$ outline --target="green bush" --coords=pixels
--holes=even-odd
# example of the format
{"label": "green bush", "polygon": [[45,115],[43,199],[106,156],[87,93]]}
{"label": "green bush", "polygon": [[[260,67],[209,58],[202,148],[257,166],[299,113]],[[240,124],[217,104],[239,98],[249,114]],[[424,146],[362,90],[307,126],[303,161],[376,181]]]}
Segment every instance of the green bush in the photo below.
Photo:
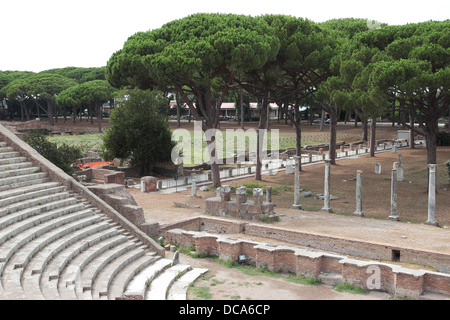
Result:
{"label": "green bush", "polygon": [[138,166],[141,175],[146,175],[150,173],[153,165],[159,162],[171,160],[171,153],[175,144],[172,140],[172,133],[164,115],[160,108],[167,107],[167,103],[166,99],[161,92],[135,89],[121,92],[121,101],[112,112],[110,118],[110,128],[106,130],[103,140],[103,154],[106,158],[110,158],[130,159],[133,166]]}
{"label": "green bush", "polygon": [[40,154],[65,172],[70,175],[74,172],[72,165],[76,160],[82,157],[82,151],[78,148],[64,143],[59,146],[55,143],[50,142],[44,132],[36,131],[32,131],[27,134],[25,138],[25,142],[29,144],[33,148]]}

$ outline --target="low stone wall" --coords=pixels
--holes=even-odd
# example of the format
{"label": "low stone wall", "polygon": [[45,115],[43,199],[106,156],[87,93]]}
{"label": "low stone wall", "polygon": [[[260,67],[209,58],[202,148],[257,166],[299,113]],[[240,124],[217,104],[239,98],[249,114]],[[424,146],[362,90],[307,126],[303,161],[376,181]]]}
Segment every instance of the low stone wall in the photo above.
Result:
{"label": "low stone wall", "polygon": [[76,179],[85,176],[93,183],[100,184],[116,184],[125,185],[125,173],[120,171],[109,170],[100,168],[88,168],[90,169],[83,170],[75,173],[73,176]]}
{"label": "low stone wall", "polygon": [[[164,226],[160,231],[160,235],[169,230],[175,228],[194,231],[202,231],[206,230],[211,233],[228,234],[236,234],[243,233],[250,236],[260,237],[302,246],[308,247],[319,250],[328,251],[360,258],[387,261],[391,261],[395,252],[400,254],[400,262],[423,265],[431,267],[441,272],[450,274],[450,255],[433,252],[423,251],[409,248],[389,246],[382,244],[368,242],[333,236],[329,236],[300,231],[281,228],[267,224],[231,221],[213,217],[207,217],[204,216],[189,220],[180,221],[174,224]],[[189,225],[189,229],[184,227]]]}
{"label": "low stone wall", "polygon": [[259,188],[253,189],[253,200],[247,199],[247,192],[246,187],[241,187],[236,189],[236,198],[231,200],[231,195],[230,186],[223,186],[218,189],[216,197],[206,199],[205,204],[205,208],[206,212],[212,213],[218,216],[225,216],[247,220],[253,220],[262,221],[270,216],[271,217],[275,216],[274,211],[275,205],[270,202],[263,201],[263,189]]}
{"label": "low stone wall", "polygon": [[239,239],[222,235],[196,231],[188,231],[180,229],[173,229],[166,232],[165,237],[167,242],[175,244],[195,248],[196,252],[215,255],[224,260],[237,260],[240,255],[245,255],[248,261],[258,268],[266,268],[272,271],[293,273],[299,276],[319,277],[323,274],[333,273],[340,278],[339,283],[347,283],[366,290],[374,290],[386,292],[397,297],[419,298],[423,293],[436,293],[450,296],[450,275],[442,273],[407,268],[397,265],[373,261],[365,261],[353,259],[340,255],[282,245],[264,244],[249,240]]}

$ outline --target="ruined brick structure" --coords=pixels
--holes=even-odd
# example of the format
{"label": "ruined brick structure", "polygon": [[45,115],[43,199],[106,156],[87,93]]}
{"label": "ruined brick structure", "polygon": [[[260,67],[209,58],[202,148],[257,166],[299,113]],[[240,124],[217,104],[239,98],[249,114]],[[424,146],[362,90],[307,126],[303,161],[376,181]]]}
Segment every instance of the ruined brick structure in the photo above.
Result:
{"label": "ruined brick structure", "polygon": [[262,221],[269,218],[270,219],[274,217],[274,204],[263,200],[263,190],[259,188],[253,188],[253,200],[247,199],[247,191],[246,187],[241,187],[236,189],[236,198],[231,200],[231,191],[230,186],[222,186],[217,192],[216,197],[206,199],[206,212],[213,213],[218,216],[226,216],[243,219],[244,220],[257,220]]}

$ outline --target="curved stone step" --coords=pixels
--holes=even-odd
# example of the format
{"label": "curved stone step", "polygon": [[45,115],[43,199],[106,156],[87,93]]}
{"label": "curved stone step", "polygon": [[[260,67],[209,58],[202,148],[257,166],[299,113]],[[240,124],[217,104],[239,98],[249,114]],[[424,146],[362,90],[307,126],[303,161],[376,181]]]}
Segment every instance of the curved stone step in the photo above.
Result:
{"label": "curved stone step", "polygon": [[39,173],[41,172],[39,168],[37,167],[31,167],[33,166],[25,168],[9,170],[4,171],[0,171],[0,179],[12,178],[13,177],[18,177],[35,173]]}
{"label": "curved stone step", "polygon": [[0,218],[0,245],[12,238],[25,231],[38,225],[59,217],[84,209],[84,205],[77,204],[74,200],[69,198],[42,206],[14,213],[4,218],[5,219]]}
{"label": "curved stone step", "polygon": [[178,264],[171,267],[160,274],[152,281],[148,290],[145,296],[145,300],[167,300],[167,293],[173,282],[184,274],[191,268],[189,265]]}
{"label": "curved stone step", "polygon": [[[24,268],[34,255],[47,246],[57,240],[63,237],[71,235],[79,230],[91,225],[99,223],[101,221],[101,217],[94,215],[91,210],[85,210],[80,212],[79,213],[79,220],[73,222],[54,229],[37,238],[30,242],[25,246],[20,249],[22,249],[20,253],[16,253],[16,257],[20,255],[20,259],[15,259],[14,266],[16,268]],[[30,247],[32,249],[27,252],[22,252],[25,251],[26,247]]]}
{"label": "curved stone step", "polygon": [[13,189],[30,186],[32,185],[50,182],[50,180],[47,173],[39,173],[31,175],[30,176],[29,174],[28,179],[24,179],[23,181],[18,182],[14,182],[13,178],[8,183],[1,185],[0,183],[0,192],[7,190]]}
{"label": "curved stone step", "polygon": [[[134,243],[127,240],[126,242],[108,250],[103,253],[89,264],[85,269],[83,269],[80,276],[82,292],[91,291],[95,280],[100,272],[109,264],[121,256],[125,255],[132,250],[133,250],[138,246]],[[143,249],[137,251],[140,255],[144,253]]]}
{"label": "curved stone step", "polygon": [[92,216],[91,212],[83,215],[79,214],[79,219],[75,221],[50,231],[34,239],[19,249],[10,259],[9,263],[5,266],[2,278],[5,290],[11,287],[15,287],[22,286],[22,282],[23,268],[27,263],[34,253],[52,241],[68,234],[79,228],[84,227],[93,223],[98,222],[98,217]]}
{"label": "curved stone step", "polygon": [[155,277],[168,268],[172,266],[173,261],[165,258],[161,258],[153,264],[149,266],[137,274],[129,283],[125,291],[122,296],[123,299],[144,300],[147,289]]}
{"label": "curved stone step", "polygon": [[25,293],[29,299],[45,299],[40,286],[42,273],[49,262],[60,252],[77,241],[81,241],[89,236],[102,231],[110,226],[106,223],[95,223],[97,224],[90,225],[78,230],[71,234],[71,237],[65,237],[61,238],[39,251],[31,260],[23,271],[22,274],[22,284]]}
{"label": "curved stone step", "polygon": [[82,272],[89,263],[105,252],[119,245],[126,243],[127,237],[119,234],[101,242],[83,251],[72,260],[62,272],[59,276],[58,283],[59,281],[58,288],[63,299],[77,299],[74,285],[77,284],[81,285],[80,277]]}
{"label": "curved stone step", "polygon": [[33,207],[41,206],[47,203],[65,199],[70,197],[69,193],[65,192],[60,192],[60,193],[45,195],[47,196],[42,196],[35,198],[29,199],[16,203],[7,206],[0,209],[0,217],[19,211],[27,209]]}
{"label": "curved stone step", "polygon": [[46,299],[54,300],[61,299],[60,293],[58,289],[58,280],[65,269],[75,258],[89,248],[94,248],[95,245],[113,237],[120,235],[119,230],[112,228],[107,228],[80,241],[69,246],[57,254],[53,259],[49,261],[46,267],[43,271],[39,283],[41,287],[41,290]]}
{"label": "curved stone step", "polygon": [[[9,239],[0,245],[0,262],[5,263],[23,246],[35,238],[41,235],[61,226],[75,221],[86,215],[86,213],[75,212],[56,218],[38,225],[34,227],[30,228],[23,232],[18,236]],[[3,266],[0,270],[0,276],[3,272]]]}
{"label": "curved stone step", "polygon": [[19,157],[21,156],[20,152],[16,151],[11,151],[7,152],[1,152],[0,155],[0,159],[4,159],[11,158]]}
{"label": "curved stone step", "polygon": [[45,196],[47,196],[51,194],[62,193],[65,191],[65,187],[61,186],[55,186],[57,187],[42,189],[38,190],[29,192],[26,190],[24,191],[20,194],[12,194],[11,196],[0,199],[0,207],[5,207],[10,206],[17,203],[35,198],[39,198]]}
{"label": "curved stone step", "polygon": [[[19,161],[17,162],[8,163],[4,164],[0,164],[0,172],[4,172],[9,171],[22,169],[32,167],[34,163],[30,162],[24,161]],[[14,159],[16,158],[12,158],[10,159]]]}
{"label": "curved stone step", "polygon": [[[37,173],[32,173],[24,175],[19,176],[15,176],[4,178],[0,180],[0,187],[4,188],[6,188],[0,191],[2,191],[9,188],[12,188],[20,183],[24,183],[41,178],[43,178],[48,177],[48,173],[44,172],[39,172]],[[26,184],[22,185],[25,186]]]}
{"label": "curved stone step", "polygon": [[[133,249],[126,253],[121,255],[104,267],[98,274],[96,279],[91,288],[92,295],[93,299],[100,299],[104,297],[106,298],[112,281],[116,275],[120,274],[125,267],[133,263],[150,252],[149,248],[145,246],[141,246]],[[150,260],[153,256],[147,255]],[[153,251],[153,255],[156,253]]]}
{"label": "curved stone step", "polygon": [[199,277],[208,272],[208,269],[200,268],[194,268],[190,270],[174,282],[170,288],[167,296],[167,300],[187,300],[187,291],[190,285],[196,281]]}
{"label": "curved stone step", "polygon": [[102,231],[106,230],[110,227],[108,223],[104,222],[100,222],[92,225],[87,226],[72,233],[68,237],[61,238],[39,251],[33,259],[32,263],[30,263],[29,270],[31,275],[37,274],[41,274],[49,262],[54,257],[59,253],[68,247],[77,242],[82,241],[88,237],[92,235],[98,234]]}
{"label": "curved stone step", "polygon": [[39,191],[39,190],[52,188],[60,186],[61,184],[57,182],[48,182],[46,183],[32,185],[14,189],[11,189],[0,192],[0,199],[3,199],[22,194],[30,192]]}
{"label": "curved stone step", "polygon": [[19,156],[19,157],[1,158],[0,161],[0,166],[13,164],[18,163],[26,162],[29,160],[25,157],[24,157]]}
{"label": "curved stone step", "polygon": [[110,300],[121,300],[124,293],[127,287],[133,278],[144,270],[151,265],[157,262],[162,257],[155,255],[155,252],[150,252],[137,259],[132,263],[124,267],[119,274],[115,276],[111,282],[109,287],[107,299]]}
{"label": "curved stone step", "polygon": [[17,151],[12,147],[8,146],[7,146],[5,142],[5,145],[0,146],[0,153],[9,152]]}

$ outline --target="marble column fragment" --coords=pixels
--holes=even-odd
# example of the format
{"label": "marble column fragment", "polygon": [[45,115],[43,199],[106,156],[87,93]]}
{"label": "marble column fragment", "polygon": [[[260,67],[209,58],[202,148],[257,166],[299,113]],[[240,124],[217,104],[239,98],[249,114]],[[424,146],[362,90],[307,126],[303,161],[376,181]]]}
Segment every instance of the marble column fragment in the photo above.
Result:
{"label": "marble column fragment", "polygon": [[272,203],[272,188],[271,186],[267,186],[266,189],[266,202],[271,203]]}
{"label": "marble column fragment", "polygon": [[441,225],[436,221],[435,211],[436,207],[436,174],[437,164],[428,164],[429,172],[429,178],[428,199],[428,219],[425,224],[427,224],[439,226]]}
{"label": "marble column fragment", "polygon": [[364,214],[362,210],[362,176],[363,172],[360,170],[357,171],[356,184],[356,211],[352,215],[364,217]]}
{"label": "marble column fragment", "polygon": [[387,217],[391,220],[394,220],[399,221],[399,218],[397,212],[397,172],[398,164],[396,161],[393,165],[393,167],[391,177],[391,213],[389,217]]}
{"label": "marble column fragment", "polygon": [[296,209],[302,210],[303,209],[300,203],[300,164],[301,158],[300,156],[296,156],[294,157],[295,161],[295,167],[294,171],[295,175],[294,180],[294,201],[293,208]]}
{"label": "marble column fragment", "polygon": [[331,161],[329,160],[325,160],[325,166],[324,185],[324,206],[321,211],[331,213],[333,212],[330,206],[330,165]]}

